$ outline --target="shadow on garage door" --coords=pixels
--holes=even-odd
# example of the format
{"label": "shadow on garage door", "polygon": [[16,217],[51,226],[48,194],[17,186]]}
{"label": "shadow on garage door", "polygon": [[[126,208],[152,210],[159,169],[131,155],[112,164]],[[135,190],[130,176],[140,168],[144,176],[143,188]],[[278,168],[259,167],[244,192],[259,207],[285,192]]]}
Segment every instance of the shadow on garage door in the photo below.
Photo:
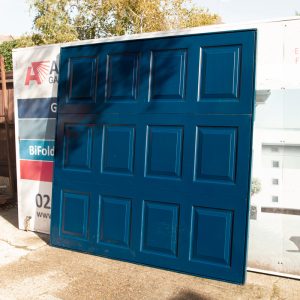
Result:
{"label": "shadow on garage door", "polygon": [[57,136],[51,227],[51,241],[54,245],[127,261],[154,266],[206,277],[241,283],[245,280],[246,255],[253,114],[256,31],[249,30],[233,32],[191,35],[105,43],[61,48]]}

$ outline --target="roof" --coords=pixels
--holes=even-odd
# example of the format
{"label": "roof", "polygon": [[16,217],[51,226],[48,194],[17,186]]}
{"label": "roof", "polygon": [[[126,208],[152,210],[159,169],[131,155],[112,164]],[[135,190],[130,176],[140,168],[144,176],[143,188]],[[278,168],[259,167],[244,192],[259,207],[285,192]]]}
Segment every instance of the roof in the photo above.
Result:
{"label": "roof", "polygon": [[14,37],[10,35],[0,35],[0,43],[7,41],[11,41],[14,40]]}

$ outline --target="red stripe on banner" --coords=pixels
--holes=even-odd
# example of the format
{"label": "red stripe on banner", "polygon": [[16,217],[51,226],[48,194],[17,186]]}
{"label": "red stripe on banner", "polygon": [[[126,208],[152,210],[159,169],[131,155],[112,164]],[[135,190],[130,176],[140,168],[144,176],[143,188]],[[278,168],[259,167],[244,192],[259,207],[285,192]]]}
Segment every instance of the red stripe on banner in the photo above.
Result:
{"label": "red stripe on banner", "polygon": [[20,171],[21,179],[35,180],[38,181],[52,182],[53,176],[53,162],[40,161],[36,161],[20,160]]}

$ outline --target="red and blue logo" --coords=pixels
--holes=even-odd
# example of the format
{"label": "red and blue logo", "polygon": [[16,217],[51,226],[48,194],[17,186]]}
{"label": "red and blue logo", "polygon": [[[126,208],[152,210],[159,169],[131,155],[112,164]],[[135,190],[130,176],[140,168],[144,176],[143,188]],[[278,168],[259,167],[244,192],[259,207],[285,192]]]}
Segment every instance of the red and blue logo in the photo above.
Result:
{"label": "red and blue logo", "polygon": [[58,68],[56,62],[57,61],[52,61],[52,63],[49,61],[41,61],[37,62],[32,62],[30,66],[27,69],[25,81],[25,86],[29,86],[32,80],[33,81],[39,85],[43,83],[46,78],[47,77],[48,77],[48,81],[50,84],[57,83],[58,81]]}

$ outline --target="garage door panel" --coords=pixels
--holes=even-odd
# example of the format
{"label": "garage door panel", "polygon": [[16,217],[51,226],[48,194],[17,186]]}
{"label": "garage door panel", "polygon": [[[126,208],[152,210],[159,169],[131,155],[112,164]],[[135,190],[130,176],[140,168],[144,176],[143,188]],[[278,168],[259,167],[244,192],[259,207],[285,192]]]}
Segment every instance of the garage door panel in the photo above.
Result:
{"label": "garage door panel", "polygon": [[194,149],[193,163],[194,167],[193,178],[193,184],[201,190],[211,187],[221,193],[225,192],[239,192],[247,197],[248,189],[247,185],[248,179],[244,174],[250,170],[250,165],[251,153],[247,150],[250,146],[251,128],[252,117],[248,116],[201,116],[196,118],[192,121],[193,127],[193,131],[195,135],[194,142]]}
{"label": "garage door panel", "polygon": [[81,239],[86,241],[88,237],[88,226],[89,212],[90,194],[86,193],[74,191],[67,191],[65,190],[61,192],[60,223],[60,236],[66,238],[75,239],[80,240]]}
{"label": "garage door panel", "polygon": [[131,224],[132,214],[131,210],[132,204],[132,198],[109,196],[99,195],[99,204],[97,242],[99,244],[104,244],[112,246],[126,248],[130,248],[131,232]]}
{"label": "garage door panel", "polygon": [[[199,88],[198,101],[200,102],[204,101],[211,102],[235,102],[239,101],[240,95],[240,82],[241,70],[240,72],[241,63],[242,49],[241,45],[227,45],[229,46],[203,47],[200,50],[199,83]],[[218,75],[218,80],[216,80],[216,72]]]}
{"label": "garage door panel", "polygon": [[170,126],[166,125],[162,126],[152,125],[148,125],[146,135],[147,137],[145,153],[145,172],[144,170],[145,177],[155,177],[159,179],[163,178],[174,179],[181,179],[182,175],[183,144],[183,134],[184,130],[183,126]]}
{"label": "garage door panel", "polygon": [[[191,104],[197,113],[223,114],[232,113],[252,113],[254,107],[248,99],[254,84],[253,79],[247,68],[248,61],[254,62],[254,52],[255,36],[250,32],[244,32],[242,39],[233,33],[226,33],[226,39],[208,35],[194,36],[192,43],[190,37],[172,37],[168,39],[151,40],[151,47],[145,47],[141,41],[128,41],[121,43],[111,43],[95,45],[88,51],[89,55],[83,56],[84,52],[76,47],[70,47],[68,57],[61,56],[62,75],[64,82],[60,87],[61,100],[59,104],[61,113],[83,113],[118,112],[121,103],[123,113],[131,113],[156,112],[158,108],[160,112],[189,112]],[[85,74],[82,78],[81,64],[86,64]]]}
{"label": "garage door panel", "polygon": [[64,124],[64,139],[63,169],[69,169],[76,170],[84,172],[91,172],[92,168],[92,154],[94,139],[94,125],[88,124]]}
{"label": "garage door panel", "polygon": [[190,244],[189,261],[197,261],[203,263],[218,265],[225,267],[230,267],[231,263],[231,255],[233,228],[233,211],[196,206],[192,207],[192,218],[191,229]]}
{"label": "garage door panel", "polygon": [[138,200],[137,196],[127,191],[127,193],[115,188],[117,187],[107,189],[99,187],[99,188],[95,194],[95,201],[93,204],[93,225],[91,228],[91,235],[92,239],[89,246],[93,245],[93,253],[108,257],[118,257],[123,260],[136,260],[139,242],[138,237],[141,222],[138,217],[141,209],[141,205]]}
{"label": "garage door panel", "polygon": [[[216,209],[212,207],[197,205],[192,207],[191,232],[189,243],[189,252],[188,265],[187,269],[196,268],[201,272],[213,274],[217,277],[231,275],[234,281],[240,282],[241,279],[239,274],[243,272],[242,261],[246,258],[241,253],[242,246],[246,241],[239,239],[241,227],[240,220],[236,215],[242,215],[239,210],[225,209]],[[213,225],[208,231],[207,227],[211,221]]]}
{"label": "garage door panel", "polygon": [[162,49],[160,50],[155,50],[151,51],[150,64],[150,71],[149,78],[150,82],[149,87],[149,95],[148,102],[157,101],[186,101],[186,75],[187,53],[187,49]]}
{"label": "garage door panel", "polygon": [[201,122],[201,125],[196,125],[195,159],[194,157],[194,177],[193,179],[194,185],[204,192],[213,193],[215,192],[209,192],[209,187],[222,194],[227,193],[239,193],[247,198],[248,189],[247,186],[248,179],[244,176],[245,172],[249,172],[250,166],[249,161],[251,156],[248,150],[250,146],[250,137],[248,133],[251,127],[251,119],[246,117],[244,118],[236,119],[232,122],[228,122],[224,120],[221,122],[215,118],[205,122]]}
{"label": "garage door panel", "polygon": [[114,102],[127,103],[131,103],[137,100],[137,95],[139,91],[138,81],[139,77],[140,67],[140,52],[127,52],[122,53],[111,53],[107,54],[106,70],[105,89],[105,102],[110,103]]}
{"label": "garage door panel", "polygon": [[97,74],[97,70],[98,60],[96,56],[92,57],[82,57],[70,58],[68,62],[68,76],[67,89],[68,93],[66,96],[66,103],[73,103],[77,105],[82,103],[83,105],[96,103]]}
{"label": "garage door panel", "polygon": [[114,125],[110,124],[103,124],[102,143],[101,168],[101,173],[113,173],[117,175],[121,174],[130,176],[134,175],[135,148],[135,138],[136,130],[135,125],[125,124]]}
{"label": "garage door panel", "polygon": [[[255,31],[211,34],[118,42],[63,48],[61,54],[56,158],[53,197],[51,242],[55,245],[93,253],[108,257],[214,278],[243,283],[245,277],[247,221],[249,202],[251,147],[255,45]],[[84,69],[85,78],[80,82],[80,69]]]}
{"label": "garage door panel", "polygon": [[93,184],[68,183],[57,188],[57,192],[53,196],[60,200],[57,203],[59,210],[59,214],[51,216],[57,225],[51,227],[51,234],[56,236],[53,242],[62,244],[65,248],[85,249],[84,251],[95,252],[107,256],[117,253],[121,253],[124,259],[130,259],[133,255],[133,232],[134,228],[141,227],[131,215],[136,214],[135,195],[116,190],[116,188],[102,188],[102,186],[96,191],[91,192]]}
{"label": "garage door panel", "polygon": [[[99,117],[98,124],[90,124],[89,119],[95,121],[92,115],[80,123],[74,123],[74,115],[65,117],[65,123],[59,127],[64,135],[63,143],[64,150],[62,154],[63,166],[56,171],[62,175],[77,180],[94,182],[95,184],[116,181],[119,186],[133,185],[137,183],[145,188],[149,185],[154,189],[161,188],[161,181],[164,181],[164,187],[178,191],[182,191],[187,183],[195,193],[199,189],[204,193],[216,194],[221,193],[225,195],[237,190],[247,196],[247,179],[243,174],[244,170],[249,170],[249,134],[247,134],[251,124],[251,118],[246,116],[242,117],[207,116],[185,117],[174,115],[146,115],[139,118],[125,115],[110,117],[110,123],[106,123],[108,116]],[[186,136],[184,132],[192,132],[191,136]],[[243,166],[240,171],[236,169],[238,165]]]}
{"label": "garage door panel", "polygon": [[56,225],[51,226],[51,234],[55,237],[53,241],[60,243],[63,247],[70,248],[77,247],[76,250],[80,247],[87,247],[90,243],[90,223],[91,217],[90,208],[93,202],[92,195],[87,188],[78,186],[72,184],[63,188],[59,185],[53,192],[52,198],[57,199],[56,206],[58,214],[51,214],[52,223]]}
{"label": "garage door panel", "polygon": [[[177,118],[166,116],[163,121],[159,122],[152,116],[152,125],[148,125],[147,118],[144,118],[144,126],[139,126],[137,140],[143,150],[142,161],[135,159],[135,125],[121,124],[98,124],[98,132],[96,143],[99,150],[99,144],[101,144],[101,151],[93,151],[93,160],[99,163],[93,166],[96,169],[88,175],[85,168],[68,166],[65,162],[61,172],[78,179],[104,182],[113,180],[134,184],[135,180],[139,180],[139,184],[152,185],[153,189],[160,187],[161,180],[165,182],[165,187],[178,190],[184,189],[183,184],[188,181],[192,189],[198,189],[205,192],[214,193],[208,189],[213,188],[216,193],[221,192],[225,194],[239,188],[245,182],[240,180],[237,172],[237,177],[226,177],[215,173],[220,171],[220,166],[209,169],[210,174],[205,174],[206,169],[217,161],[231,172],[229,175],[233,176],[235,166],[230,166],[231,161],[236,164],[238,159],[240,164],[244,164],[244,168],[249,168],[248,160],[243,158],[243,148],[246,148],[243,136],[237,132],[246,130],[236,122],[217,121],[216,118],[210,118],[198,117],[199,121],[196,123],[201,125],[190,126],[197,137],[194,147],[188,140],[184,143],[184,130],[189,126],[183,123],[191,122],[185,119],[180,126],[169,125]],[[85,127],[90,128],[90,126],[67,123],[64,127],[75,128],[76,133],[84,135],[82,141],[87,141]],[[240,145],[239,156],[236,152],[227,158],[219,154],[237,146],[234,144],[237,139]],[[77,147],[75,144],[75,154],[72,153],[69,156],[75,158],[79,148],[86,150],[85,143]],[[136,178],[137,170],[140,168],[144,175],[143,178]],[[202,134],[208,136],[208,141],[198,138],[200,129]],[[199,155],[206,165],[202,166],[199,162]],[[184,161],[182,161],[183,153],[188,153]],[[225,143],[224,149],[218,143]],[[216,144],[216,149],[208,149]],[[83,159],[81,155],[78,164],[80,164]],[[182,170],[182,165],[186,166],[186,171]],[[84,128],[85,129],[77,132],[77,128]],[[98,174],[99,180],[93,175]],[[189,166],[194,165],[194,171]],[[219,126],[219,124],[226,124],[226,126]],[[207,147],[206,152],[201,149]],[[215,124],[218,126],[209,126]],[[125,178],[125,177],[132,177],[132,178]]]}
{"label": "garage door panel", "polygon": [[178,254],[177,247],[178,249],[178,235],[179,213],[179,205],[175,203],[157,202],[145,200],[143,202],[142,217],[141,236],[140,251],[170,257],[176,257]]}
{"label": "garage door panel", "polygon": [[[232,245],[233,235],[233,224],[237,232],[242,223],[234,220],[235,214],[241,214],[237,209],[234,213],[232,204],[224,201],[222,208],[214,209],[216,203],[212,202],[209,208],[207,199],[195,200],[195,196],[190,196],[191,201],[185,201],[185,206],[181,203],[179,194],[171,196],[168,192],[150,195],[144,200],[142,196],[130,197],[119,196],[127,193],[121,192],[106,191],[103,196],[98,194],[93,196],[90,206],[90,229],[89,233],[90,243],[83,243],[76,237],[64,234],[60,236],[60,243],[66,248],[80,249],[84,246],[85,251],[91,251],[109,257],[115,257],[140,263],[155,264],[161,267],[176,269],[187,272],[190,270],[189,264],[194,265],[191,273],[195,274],[195,265],[199,270],[199,274],[205,274],[206,270],[214,269],[219,275],[224,273],[223,269],[226,271],[235,268],[235,263],[229,260],[237,255],[232,251],[240,251],[242,244],[236,237],[235,242],[240,244],[238,246]],[[75,190],[68,189],[64,192],[68,195],[78,194]],[[221,227],[222,222],[226,224],[225,229]],[[210,238],[217,235],[216,239]],[[199,227],[203,231],[199,233]],[[100,186],[99,190],[104,190]],[[212,247],[213,251],[208,251]]]}
{"label": "garage door panel", "polygon": [[60,176],[70,176],[73,178],[77,178],[83,181],[91,180],[97,173],[97,164],[96,164],[94,152],[98,152],[99,148],[97,145],[98,137],[97,127],[96,123],[90,122],[87,120],[74,122],[74,118],[67,118],[64,120],[59,120],[57,126],[57,131],[60,136],[56,141],[56,149],[58,148],[63,149],[55,154],[59,157],[59,161],[57,170]]}
{"label": "garage door panel", "polygon": [[205,181],[228,184],[234,184],[236,180],[236,167],[237,145],[237,134],[238,128],[234,127],[211,127],[197,126],[196,131],[196,138],[194,170],[194,181]]}

